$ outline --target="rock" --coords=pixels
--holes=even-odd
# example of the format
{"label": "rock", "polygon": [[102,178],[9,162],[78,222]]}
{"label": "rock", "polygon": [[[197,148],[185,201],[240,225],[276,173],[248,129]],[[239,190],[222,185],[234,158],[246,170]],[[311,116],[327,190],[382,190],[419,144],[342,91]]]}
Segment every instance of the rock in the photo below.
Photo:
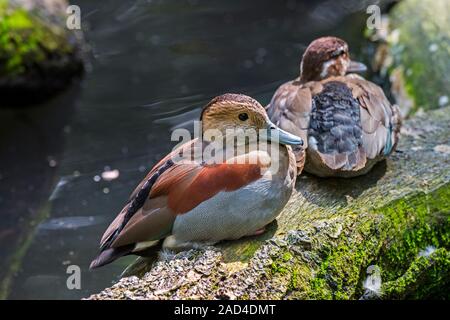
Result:
{"label": "rock", "polygon": [[450,2],[446,0],[402,0],[395,6],[383,20],[382,28],[370,37],[379,43],[375,65],[379,67],[382,73],[388,73],[392,85],[391,90],[404,116],[421,109],[428,110],[449,106],[450,70]]}
{"label": "rock", "polygon": [[80,30],[69,30],[66,25],[68,1],[62,0],[40,0],[36,1],[28,0],[0,0],[0,94],[2,98],[2,106],[11,105],[34,104],[48,98],[69,85],[73,80],[83,72],[82,49],[82,35]]}
{"label": "rock", "polygon": [[[305,175],[298,179],[295,194],[275,223],[271,224],[264,235],[226,242],[201,250],[190,250],[147,265],[147,270],[142,271],[134,278],[125,277],[116,285],[88,298],[91,299],[334,299],[417,298],[449,297],[447,288],[450,283],[450,262],[448,258],[450,218],[450,159],[446,153],[434,151],[436,146],[450,145],[450,108],[444,108],[415,116],[405,122],[406,132],[421,132],[417,135],[402,135],[397,152],[366,175],[351,179],[322,179]],[[366,274],[375,265],[382,279],[375,285],[367,285]]]}

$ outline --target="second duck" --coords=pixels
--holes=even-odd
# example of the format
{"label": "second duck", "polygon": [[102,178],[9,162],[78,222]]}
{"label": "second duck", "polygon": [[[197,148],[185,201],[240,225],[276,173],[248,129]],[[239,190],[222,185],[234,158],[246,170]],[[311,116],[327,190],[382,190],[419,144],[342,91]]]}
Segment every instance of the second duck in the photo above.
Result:
{"label": "second duck", "polygon": [[347,42],[335,37],[325,37],[314,40],[307,48],[302,59],[299,78],[279,86],[266,110],[272,121],[281,128],[303,138],[305,142],[306,158],[303,149],[297,149],[296,156],[299,169],[304,165],[305,171],[321,177],[353,177],[367,173],[376,163],[390,154],[396,148],[401,122],[400,114],[397,105],[391,105],[380,87],[351,72],[365,71],[366,67],[361,63],[350,60]]}

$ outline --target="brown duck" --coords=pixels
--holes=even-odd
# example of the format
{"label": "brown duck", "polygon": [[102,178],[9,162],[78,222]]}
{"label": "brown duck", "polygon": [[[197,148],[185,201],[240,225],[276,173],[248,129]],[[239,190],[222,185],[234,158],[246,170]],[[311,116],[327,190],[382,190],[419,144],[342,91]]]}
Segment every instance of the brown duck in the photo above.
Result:
{"label": "brown duck", "polygon": [[295,150],[298,168],[304,167],[307,172],[323,177],[353,177],[367,173],[375,163],[385,158],[396,148],[401,122],[400,114],[397,105],[391,105],[380,87],[351,72],[365,71],[366,67],[361,63],[350,60],[347,42],[335,37],[323,37],[312,42],[305,51],[301,64],[299,77],[280,86],[275,93],[267,109],[269,117],[277,126],[302,138],[305,143],[304,148]]}
{"label": "brown duck", "polygon": [[[143,255],[161,240],[163,248],[177,251],[213,244],[223,240],[237,239],[249,235],[263,234],[265,226],[275,219],[287,202],[294,188],[296,177],[296,163],[289,145],[303,145],[303,140],[276,127],[269,119],[263,107],[255,100],[247,96],[238,94],[226,94],[215,98],[204,108],[201,115],[202,131],[216,130],[225,138],[232,127],[241,132],[252,130],[267,134],[258,135],[258,142],[263,140],[274,146],[267,151],[247,139],[242,154],[233,144],[229,150],[223,150],[223,154],[228,157],[221,162],[210,162],[213,158],[204,157],[192,159],[191,155],[204,148],[213,146],[215,140],[205,137],[189,141],[177,148],[155,165],[146,177],[135,190],[125,206],[105,232],[101,240],[100,252],[91,264],[90,268],[97,268],[109,263],[122,256],[132,254]],[[224,148],[230,147],[224,142]]]}

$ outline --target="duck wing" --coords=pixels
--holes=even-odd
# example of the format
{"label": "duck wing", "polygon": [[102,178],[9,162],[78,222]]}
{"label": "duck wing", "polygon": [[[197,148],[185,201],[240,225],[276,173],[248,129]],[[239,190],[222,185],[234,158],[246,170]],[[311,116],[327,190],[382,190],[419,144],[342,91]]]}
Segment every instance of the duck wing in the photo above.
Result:
{"label": "duck wing", "polygon": [[303,148],[297,148],[293,147],[293,151],[295,155],[299,175],[303,168],[305,157],[304,149],[306,149],[308,145],[307,135],[312,104],[311,103],[312,92],[317,89],[312,84],[305,86],[294,80],[281,85],[274,94],[270,102],[266,107],[268,115],[272,122],[284,130],[301,137],[304,142]]}
{"label": "duck wing", "polygon": [[386,97],[382,89],[375,84],[357,75],[352,74],[345,77],[348,85],[352,90],[353,97],[358,100],[360,107],[360,112],[362,132],[362,136],[364,149],[369,159],[374,159],[378,157],[384,157],[390,154],[395,148],[398,141],[401,124],[401,117],[399,109],[397,105],[392,105]]}
{"label": "duck wing", "polygon": [[[259,164],[236,163],[230,162],[218,164],[207,164],[189,159],[193,149],[197,144],[192,142],[180,147],[158,163],[150,172],[133,193],[130,200],[104,233],[100,243],[100,253],[91,264],[91,268],[96,268],[111,262],[121,256],[145,249],[145,245],[159,240],[169,235],[177,215],[185,214],[206,200],[214,196],[221,191],[233,191],[256,180],[261,177],[261,168]],[[174,156],[179,155],[180,151],[189,157],[178,158],[178,161],[174,161]]]}
{"label": "duck wing", "polygon": [[306,170],[320,176],[329,176],[331,172],[340,170],[347,171],[357,171],[364,167],[366,163],[366,156],[363,148],[362,133],[360,122],[359,103],[352,95],[352,91],[342,79],[332,78],[325,81],[317,82],[316,87],[312,95],[312,107],[308,132],[308,139],[309,147],[307,151],[308,155]]}

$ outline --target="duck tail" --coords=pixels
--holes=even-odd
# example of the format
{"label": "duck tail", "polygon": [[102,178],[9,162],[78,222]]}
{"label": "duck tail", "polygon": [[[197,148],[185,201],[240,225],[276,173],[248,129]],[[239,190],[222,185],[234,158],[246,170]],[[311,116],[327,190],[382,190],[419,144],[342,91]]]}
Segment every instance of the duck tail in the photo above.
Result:
{"label": "duck tail", "polygon": [[130,244],[132,245],[128,245],[115,248],[108,248],[100,252],[96,258],[92,261],[89,268],[92,270],[100,267],[110,263],[119,258],[126,255],[130,254],[133,250],[135,246],[134,244]]}

